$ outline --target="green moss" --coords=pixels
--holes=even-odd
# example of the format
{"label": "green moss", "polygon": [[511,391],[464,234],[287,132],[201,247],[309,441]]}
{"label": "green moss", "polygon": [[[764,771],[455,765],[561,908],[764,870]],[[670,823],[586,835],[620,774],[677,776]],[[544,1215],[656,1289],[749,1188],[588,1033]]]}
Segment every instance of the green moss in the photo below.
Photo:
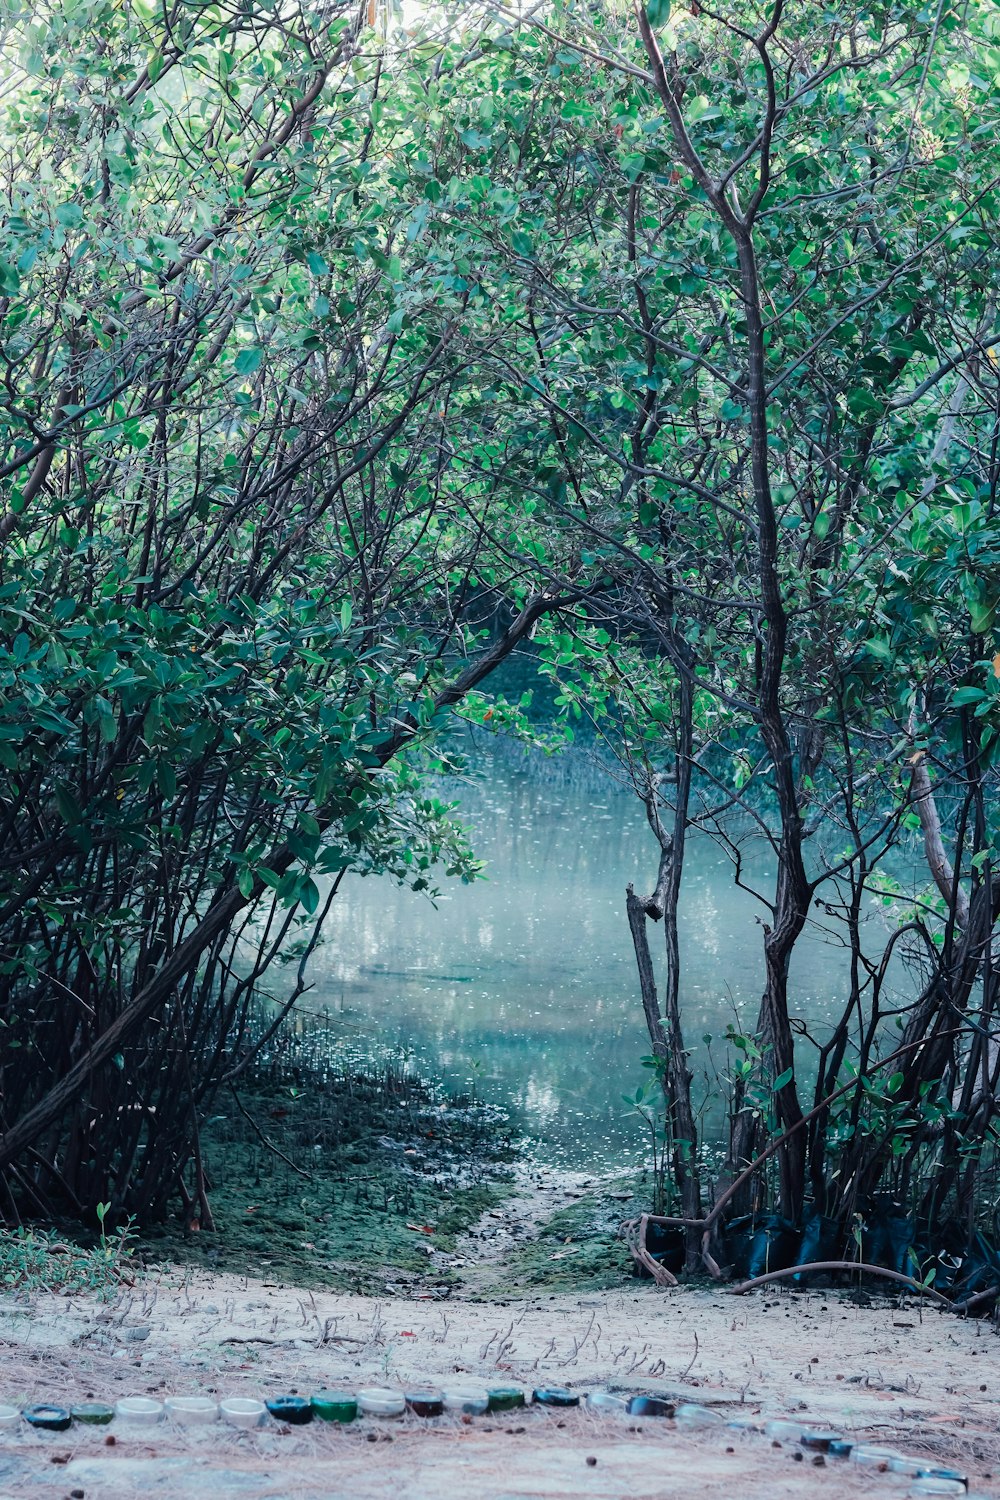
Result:
{"label": "green moss", "polygon": [[148,1231],[142,1239],[148,1255],[310,1287],[369,1292],[450,1285],[456,1275],[437,1258],[449,1256],[466,1230],[511,1190],[506,1180],[512,1155],[502,1116],[467,1101],[442,1100],[419,1081],[389,1073],[378,1077],[355,1074],[282,1089],[258,1089],[241,1100],[257,1129],[234,1104],[206,1126],[203,1145],[215,1231],[175,1225]]}
{"label": "green moss", "polygon": [[[649,1207],[650,1186],[643,1176],[602,1182],[590,1194],[556,1211],[539,1226],[535,1238],[510,1250],[501,1262],[482,1264],[465,1240],[469,1230],[514,1191],[509,1167],[515,1156],[503,1114],[466,1099],[447,1099],[417,1079],[389,1068],[380,1073],[319,1071],[294,1050],[260,1072],[237,1100],[227,1100],[225,1110],[204,1124],[202,1144],[215,1227],[212,1231],[179,1223],[147,1229],[139,1246],[144,1255],[311,1288],[368,1293],[453,1292],[485,1299],[622,1286],[632,1278],[632,1261],[618,1233],[621,1221]],[[450,1267],[452,1257],[467,1261],[467,1266]]]}
{"label": "green moss", "polygon": [[[504,1287],[507,1295],[518,1288],[527,1291],[574,1292],[623,1286],[633,1278],[633,1261],[618,1231],[622,1220],[642,1212],[648,1201],[648,1193],[632,1179],[603,1184],[601,1190],[555,1212],[541,1227],[537,1238],[513,1251],[504,1264]],[[627,1191],[634,1195],[627,1202],[609,1195]]]}

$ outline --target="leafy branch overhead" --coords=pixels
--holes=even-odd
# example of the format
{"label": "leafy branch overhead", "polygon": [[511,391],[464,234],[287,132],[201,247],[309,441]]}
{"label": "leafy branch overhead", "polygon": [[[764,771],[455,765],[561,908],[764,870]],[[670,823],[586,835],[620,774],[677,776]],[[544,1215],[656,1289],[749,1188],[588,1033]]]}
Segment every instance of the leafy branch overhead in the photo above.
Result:
{"label": "leafy branch overhead", "polygon": [[[0,238],[0,873],[0,1153],[14,1197],[149,1216],[204,1190],[197,1123],[219,1086],[248,1065],[253,1007],[274,1001],[276,1022],[303,993],[325,915],[345,879],[386,877],[426,891],[479,870],[440,778],[459,765],[455,720],[527,735],[595,734],[649,818],[653,867],[624,898],[665,1121],[659,1141],[691,1256],[719,1269],[705,1203],[774,1204],[795,1223],[809,1207],[843,1225],[880,1191],[968,1217],[1000,1079],[993,952],[1000,706],[997,484],[1000,27],[990,7],[893,3],[789,6],[559,3],[522,12],[499,0],[449,20],[432,13],[399,24],[340,1],[303,14],[260,5],[81,4],[5,8],[0,123],[8,181]],[[761,1008],[728,1038],[724,1078],[734,1124],[721,1166],[700,1143],[680,913],[692,836],[714,837],[760,908],[747,948],[761,971]],[[851,957],[823,1033],[810,1036],[798,995],[802,935],[819,927]],[[497,672],[519,651],[556,687],[557,731],[497,693]],[[902,1048],[885,1088],[860,1083]],[[899,863],[917,853],[922,877],[905,890]]]}

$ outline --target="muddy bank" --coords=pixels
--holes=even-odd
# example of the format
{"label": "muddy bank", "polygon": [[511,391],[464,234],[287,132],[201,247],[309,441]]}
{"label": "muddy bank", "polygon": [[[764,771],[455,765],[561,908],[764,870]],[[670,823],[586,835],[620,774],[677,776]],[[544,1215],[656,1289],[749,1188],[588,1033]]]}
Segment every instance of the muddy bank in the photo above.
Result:
{"label": "muddy bank", "polygon": [[214,1225],[199,1219],[141,1227],[138,1249],[144,1263],[175,1262],[294,1283],[303,1287],[389,1293],[422,1289],[444,1296],[456,1279],[448,1264],[471,1227],[510,1194],[517,1151],[502,1112],[467,1098],[448,1098],[417,1078],[386,1068],[377,1073],[348,1071],[321,1076],[292,1062],[255,1080],[236,1097],[225,1096],[203,1130],[202,1147]]}
{"label": "muddy bank", "polygon": [[550,1293],[599,1291],[632,1285],[635,1266],[619,1232],[623,1218],[642,1212],[648,1199],[648,1187],[642,1176],[592,1176],[520,1162],[513,1169],[508,1196],[470,1230],[453,1261],[465,1296],[503,1297]]}
{"label": "muddy bank", "polygon": [[284,1032],[232,1091],[220,1094],[215,1113],[202,1124],[201,1143],[213,1224],[200,1217],[138,1227],[137,1253],[145,1266],[189,1265],[315,1289],[386,1295],[490,1298],[537,1290],[595,1290],[631,1282],[633,1263],[618,1232],[621,1220],[647,1208],[652,1188],[641,1173],[621,1177],[573,1172],[537,1164],[502,1110],[469,1096],[450,1095],[395,1063],[352,1067],[331,1065],[328,1035],[320,1026]]}

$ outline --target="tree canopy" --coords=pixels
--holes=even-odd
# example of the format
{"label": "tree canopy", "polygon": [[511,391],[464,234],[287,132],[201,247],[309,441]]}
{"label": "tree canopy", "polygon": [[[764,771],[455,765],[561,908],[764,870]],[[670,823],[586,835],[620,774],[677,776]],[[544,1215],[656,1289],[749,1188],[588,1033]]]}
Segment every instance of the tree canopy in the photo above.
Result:
{"label": "tree canopy", "polygon": [[[296,998],[325,908],[349,869],[428,886],[436,871],[472,877],[475,857],[427,773],[448,768],[453,715],[526,733],[523,710],[490,690],[493,671],[527,641],[556,684],[565,734],[587,719],[648,810],[654,878],[625,908],[666,1116],[679,1218],[710,1269],[721,1210],[773,1202],[790,1221],[814,1211],[842,1226],[879,1191],[970,1217],[1000,1074],[993,951],[1000,745],[997,218],[1000,205],[1000,24],[979,4],[701,5],[558,3],[522,14],[503,3],[395,20],[377,8],[66,3],[4,10],[2,121],[7,200],[0,236],[0,532],[0,760],[3,828],[1,1157],[13,1192],[148,1214],[197,1189],[198,1118],[217,1087],[246,1063],[255,998]],[[756,1027],[731,1039],[732,1139],[710,1185],[692,1101],[678,916],[689,831],[706,829],[730,851],[738,884],[749,838],[772,850],[774,880],[759,896],[766,983]],[[810,1039],[789,986],[789,963],[807,925],[819,922],[850,952],[850,982],[831,1032]],[[925,888],[902,891],[893,859],[917,839],[926,856]],[[886,989],[894,952],[918,975],[905,1005]],[[648,945],[651,920],[666,936],[662,965]]]}

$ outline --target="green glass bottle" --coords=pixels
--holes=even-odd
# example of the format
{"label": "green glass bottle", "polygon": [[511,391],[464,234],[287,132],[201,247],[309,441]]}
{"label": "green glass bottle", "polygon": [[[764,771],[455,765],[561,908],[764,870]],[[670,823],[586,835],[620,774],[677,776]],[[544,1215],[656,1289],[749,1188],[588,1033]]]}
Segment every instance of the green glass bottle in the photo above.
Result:
{"label": "green glass bottle", "polygon": [[358,1414],[358,1403],[356,1395],[349,1391],[323,1390],[312,1394],[310,1403],[315,1417],[326,1422],[348,1423],[354,1421]]}
{"label": "green glass bottle", "polygon": [[522,1389],[511,1387],[488,1388],[489,1412],[503,1412],[523,1407],[525,1403],[525,1396]]}
{"label": "green glass bottle", "polygon": [[112,1406],[104,1403],[96,1402],[89,1402],[73,1406],[71,1410],[72,1419],[76,1422],[86,1425],[107,1425],[113,1420],[114,1410]]}

